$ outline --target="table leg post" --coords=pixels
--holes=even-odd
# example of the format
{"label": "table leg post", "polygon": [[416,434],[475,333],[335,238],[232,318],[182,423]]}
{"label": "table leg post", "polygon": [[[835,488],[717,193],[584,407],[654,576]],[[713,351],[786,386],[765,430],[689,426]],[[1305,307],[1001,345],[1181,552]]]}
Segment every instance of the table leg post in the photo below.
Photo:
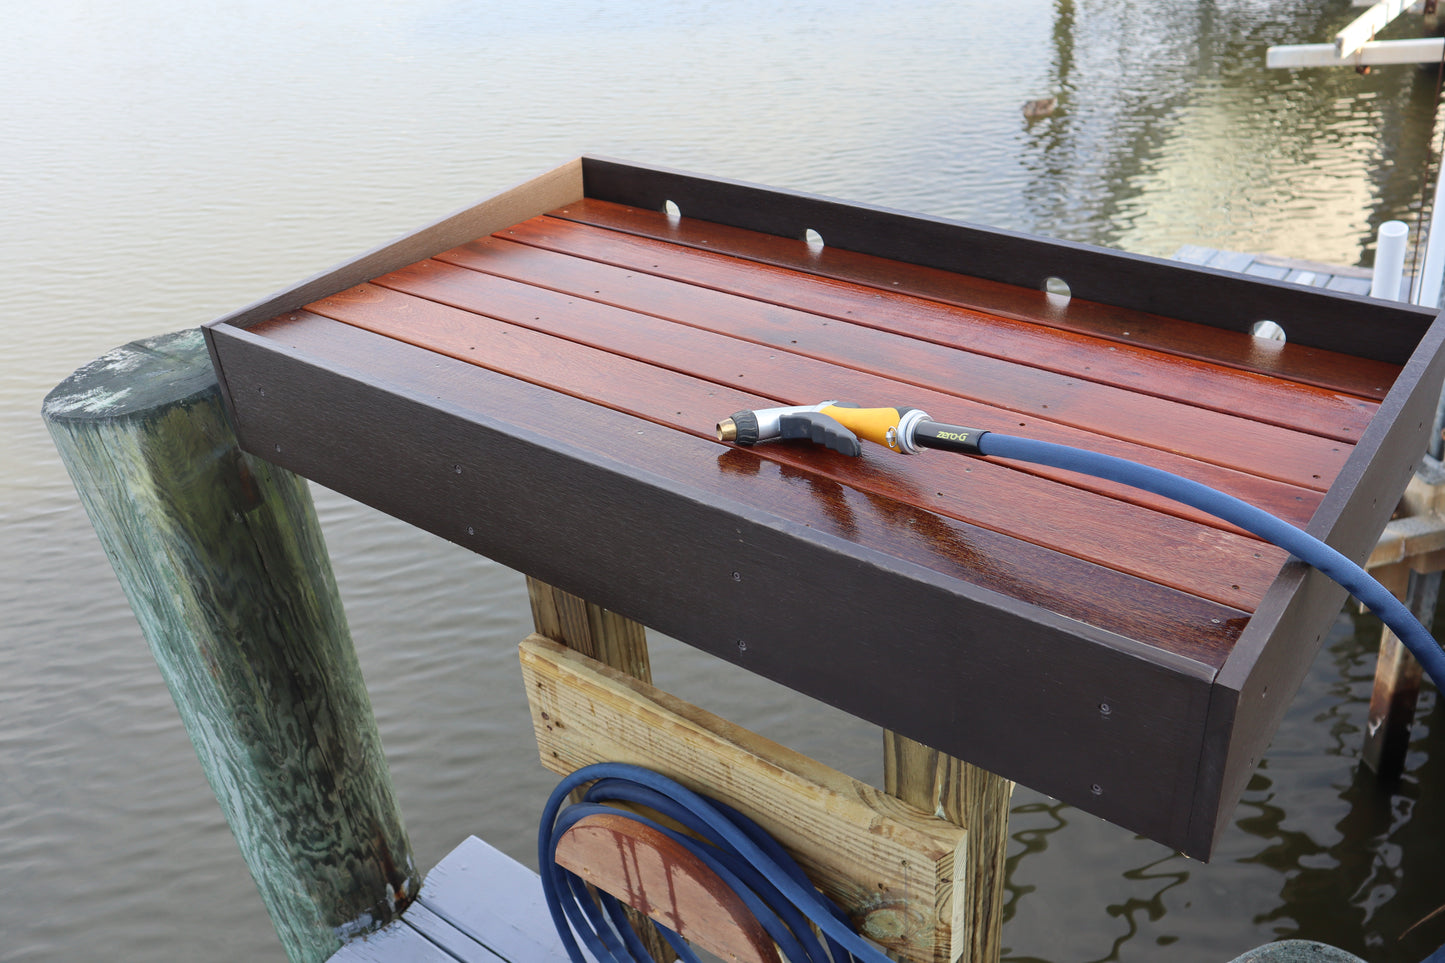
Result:
{"label": "table leg post", "polygon": [[966,864],[958,874],[964,890],[954,896],[952,959],[973,963],[995,963],[1000,959],[1009,805],[1014,783],[891,731],[884,731],[885,791],[914,806],[967,829]]}
{"label": "table leg post", "polygon": [[[651,683],[651,671],[644,626],[528,575],[527,587],[537,633],[644,682]],[[676,955],[645,914],[628,907],[627,914],[629,921],[654,959],[671,961]]]}
{"label": "table leg post", "polygon": [[537,633],[647,683],[651,684],[651,672],[644,627],[640,624],[534,578],[528,575],[527,583],[534,623]]}
{"label": "table leg post", "polygon": [[[1383,780],[1390,781],[1398,777],[1403,767],[1423,672],[1421,665],[1388,628],[1383,628],[1362,757],[1366,764]],[[1439,593],[1441,572],[1422,573],[1411,572],[1403,600],[1412,613],[1428,625],[1434,614]]]}

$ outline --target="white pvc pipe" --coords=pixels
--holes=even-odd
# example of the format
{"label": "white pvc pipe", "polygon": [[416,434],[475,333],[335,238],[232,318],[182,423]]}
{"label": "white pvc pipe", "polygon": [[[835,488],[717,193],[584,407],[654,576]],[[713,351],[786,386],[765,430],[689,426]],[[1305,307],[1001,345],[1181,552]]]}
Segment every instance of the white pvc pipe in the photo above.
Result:
{"label": "white pvc pipe", "polygon": [[1399,297],[1408,237],[1408,227],[1403,221],[1393,220],[1381,224],[1377,237],[1377,245],[1370,297],[1396,301]]}
{"label": "white pvc pipe", "polygon": [[1411,5],[1411,0],[1380,0],[1337,33],[1334,41],[1337,54],[1342,57],[1349,57],[1374,38],[1376,34],[1407,9]]}
{"label": "white pvc pipe", "polygon": [[1425,247],[1424,264],[1417,279],[1412,303],[1432,309],[1440,308],[1442,281],[1445,276],[1445,220],[1441,220],[1442,211],[1445,211],[1445,177],[1438,174],[1427,231],[1424,241]]}
{"label": "white pvc pipe", "polygon": [[1272,68],[1345,67],[1422,63],[1438,63],[1445,52],[1445,38],[1435,37],[1388,41],[1373,41],[1364,44],[1356,54],[1341,58],[1334,44],[1309,44],[1273,46],[1267,49],[1266,66]]}
{"label": "white pvc pipe", "polygon": [[[1438,174],[1425,241],[1424,264],[1416,281],[1414,294],[1411,300],[1414,304],[1434,310],[1440,307],[1442,280],[1445,275],[1445,222],[1439,218],[1445,198],[1445,177]],[[1428,449],[1430,456],[1438,460],[1445,454],[1445,440],[1441,437],[1445,428],[1445,391],[1441,392]],[[1442,228],[1437,231],[1437,223]]]}

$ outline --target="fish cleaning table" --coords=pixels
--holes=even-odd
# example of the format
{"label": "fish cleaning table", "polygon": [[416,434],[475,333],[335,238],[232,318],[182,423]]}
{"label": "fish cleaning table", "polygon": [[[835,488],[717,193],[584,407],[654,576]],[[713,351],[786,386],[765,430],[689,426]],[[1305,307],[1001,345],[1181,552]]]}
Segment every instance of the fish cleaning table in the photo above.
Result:
{"label": "fish cleaning table", "polygon": [[[1343,599],[1343,590],[1267,543],[1162,499],[1068,473],[935,452],[905,458],[869,445],[857,459],[797,441],[738,448],[715,440],[714,423],[738,410],[831,401],[920,407],[936,419],[1107,452],[1181,474],[1247,500],[1307,529],[1358,561],[1368,554],[1424,450],[1445,364],[1433,312],[809,196],[585,157],[206,327],[213,358],[243,446],[268,460],[740,666],[1198,857],[1207,857]],[[1250,328],[1266,318],[1284,327],[1287,343],[1254,339]],[[1072,297],[1045,292],[1048,278],[1066,281]]]}

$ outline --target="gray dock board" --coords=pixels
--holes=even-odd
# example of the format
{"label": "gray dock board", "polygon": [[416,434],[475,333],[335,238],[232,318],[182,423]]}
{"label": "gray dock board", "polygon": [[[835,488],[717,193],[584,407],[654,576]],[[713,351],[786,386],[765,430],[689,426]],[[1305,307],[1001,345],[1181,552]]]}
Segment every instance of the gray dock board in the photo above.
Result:
{"label": "gray dock board", "polygon": [[[429,874],[418,901],[462,930],[472,933],[507,960],[534,958],[541,947],[553,958],[562,959],[565,954],[544,901],[539,876],[475,837],[469,837]],[[486,899],[477,898],[485,890]]]}
{"label": "gray dock board", "polygon": [[1296,269],[1290,271],[1285,278],[1286,281],[1306,286],[1322,286],[1330,279],[1331,275],[1312,270]]}
{"label": "gray dock board", "polygon": [[1174,254],[1172,259],[1191,264],[1207,265],[1212,257],[1217,253],[1216,249],[1209,248],[1196,245],[1182,245]]}
{"label": "gray dock board", "polygon": [[[407,908],[403,918],[405,923],[421,936],[447,954],[447,958],[464,963],[501,963],[508,960],[539,959],[532,944],[533,954],[502,956],[488,948],[492,941],[487,933],[474,933],[433,912],[422,899]],[[475,892],[473,898],[490,895],[487,878],[472,877],[471,885]],[[547,932],[551,931],[551,920],[547,917],[546,924]]]}
{"label": "gray dock board", "polygon": [[1258,261],[1254,261],[1245,268],[1243,273],[1253,276],[1263,277],[1275,280],[1284,280],[1289,273],[1288,269],[1281,266],[1271,265]]}
{"label": "gray dock board", "polygon": [[328,963],[458,963],[458,958],[434,944],[415,929],[400,921],[396,921],[381,930],[364,938],[353,940],[331,957]]}
{"label": "gray dock board", "polygon": [[1352,294],[1369,295],[1373,276],[1369,269],[1302,260],[1271,255],[1228,251],[1190,244],[1181,246],[1171,258],[1175,261],[1312,287]]}
{"label": "gray dock board", "polygon": [[1239,273],[1245,273],[1247,268],[1254,262],[1254,255],[1239,252],[1223,251],[1217,251],[1214,256],[1207,262],[1207,266],[1221,270]]}
{"label": "gray dock board", "polygon": [[475,963],[529,963],[567,958],[548,911],[537,874],[476,837],[468,837],[428,873],[417,898],[400,920],[367,937],[351,941],[330,958],[330,963]]}
{"label": "gray dock board", "polygon": [[1368,295],[1371,287],[1371,281],[1355,278],[1337,276],[1332,278],[1324,285],[1327,289],[1347,293]]}

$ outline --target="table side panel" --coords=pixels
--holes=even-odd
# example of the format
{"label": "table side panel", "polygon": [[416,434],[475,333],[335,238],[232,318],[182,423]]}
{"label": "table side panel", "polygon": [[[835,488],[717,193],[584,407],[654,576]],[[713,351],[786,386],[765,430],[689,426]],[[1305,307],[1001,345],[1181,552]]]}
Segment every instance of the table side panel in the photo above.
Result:
{"label": "table side panel", "polygon": [[1427,449],[1445,373],[1445,323],[1440,315],[1422,336],[1412,356],[1326,496],[1309,527],[1311,533],[1323,539],[1359,563],[1367,558]]}
{"label": "table side panel", "polygon": [[[1346,592],[1317,570],[1294,562],[1285,567],[1221,670],[1215,687],[1201,765],[1201,784],[1219,786],[1217,810],[1200,809],[1200,821],[1191,831],[1194,846],[1205,846],[1204,836],[1217,837],[1226,828],[1235,804],[1316,654]],[[1424,453],[1445,374],[1445,321],[1437,319],[1423,338],[1308,530],[1358,563],[1367,558]]]}
{"label": "table side panel", "polygon": [[486,235],[582,197],[582,161],[574,160],[392,240],[214,321],[243,328],[411,263],[474,238]]}
{"label": "table side panel", "polygon": [[1310,667],[1330,626],[1338,617],[1348,593],[1323,573],[1300,562],[1291,562],[1281,574],[1248,628],[1258,628],[1230,654],[1235,657],[1234,672],[1245,677],[1229,685],[1215,681],[1200,761],[1200,798],[1189,834],[1192,848],[1210,849],[1230,827],[1237,804]]}
{"label": "table side panel", "polygon": [[[661,480],[575,451],[421,393],[386,390],[380,372],[332,371],[233,329],[217,328],[212,333],[230,383],[250,399],[234,406],[245,445],[311,478],[823,701],[1029,785],[1172,846],[1183,846],[1195,780],[1193,754],[1178,752],[1201,734],[1212,669],[1150,651],[1048,612],[989,593],[736,503],[719,504]],[[859,604],[864,585],[874,604]]]}

